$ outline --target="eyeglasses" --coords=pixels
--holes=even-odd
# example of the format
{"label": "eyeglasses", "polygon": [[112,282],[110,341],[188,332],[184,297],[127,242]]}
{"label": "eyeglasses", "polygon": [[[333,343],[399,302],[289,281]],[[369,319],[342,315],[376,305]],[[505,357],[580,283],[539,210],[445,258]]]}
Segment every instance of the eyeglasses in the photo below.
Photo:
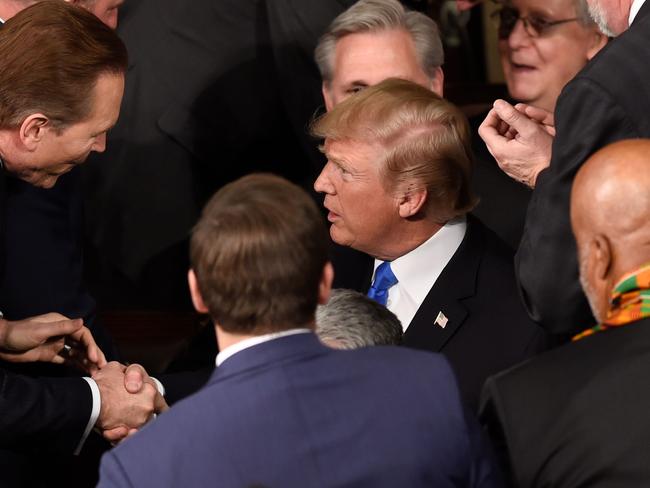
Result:
{"label": "eyeglasses", "polygon": [[500,39],[504,39],[508,37],[514,29],[517,21],[521,20],[528,35],[533,38],[542,37],[548,34],[553,27],[566,23],[579,20],[577,17],[567,19],[555,20],[550,21],[540,17],[533,15],[522,17],[517,9],[504,6],[490,15],[491,19],[495,22],[498,29],[498,35]]}

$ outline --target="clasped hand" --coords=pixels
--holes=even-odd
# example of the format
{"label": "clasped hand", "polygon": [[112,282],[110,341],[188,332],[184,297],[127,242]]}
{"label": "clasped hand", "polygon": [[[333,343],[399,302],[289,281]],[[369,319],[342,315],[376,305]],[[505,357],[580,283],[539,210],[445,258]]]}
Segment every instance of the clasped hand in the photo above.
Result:
{"label": "clasped hand", "polygon": [[49,313],[17,321],[0,320],[0,359],[11,362],[28,362],[43,361],[58,364],[67,364],[75,366],[90,374],[107,364],[102,350],[96,344],[92,335],[81,319],[71,320],[59,313]]}
{"label": "clasped hand", "polygon": [[548,111],[522,103],[513,106],[503,100],[497,100],[479,128],[479,134],[502,170],[512,178],[534,189],[539,173],[550,165],[552,147],[555,131],[553,115]]}
{"label": "clasped hand", "polygon": [[107,440],[114,443],[119,441],[135,432],[156,414],[164,412],[168,407],[164,399],[157,389],[155,382],[151,379],[142,366],[134,364],[127,367],[117,362],[110,362],[92,376],[99,388],[101,397],[101,407],[100,414],[95,426]]}
{"label": "clasped hand", "polygon": [[0,359],[12,362],[29,362],[42,361],[76,366],[92,376],[100,391],[101,403],[99,416],[95,426],[108,441],[117,442],[136,431],[156,414],[164,411],[169,408],[153,381],[142,366],[134,364],[127,367],[117,362],[107,363],[103,353],[94,340],[91,332],[83,324],[81,319],[71,320],[57,313],[50,313],[18,321],[7,321],[0,318]]}

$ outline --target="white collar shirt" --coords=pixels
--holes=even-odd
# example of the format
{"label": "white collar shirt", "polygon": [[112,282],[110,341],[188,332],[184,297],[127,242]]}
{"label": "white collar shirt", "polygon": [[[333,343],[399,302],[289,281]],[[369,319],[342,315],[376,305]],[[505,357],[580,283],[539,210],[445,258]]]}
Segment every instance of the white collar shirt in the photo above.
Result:
{"label": "white collar shirt", "polygon": [[218,353],[216,357],[216,366],[218,367],[226,360],[236,354],[246,349],[254,346],[260,344],[280,338],[292,335],[313,332],[309,329],[305,328],[296,328],[279,332],[266,334],[257,336],[242,340],[226,348]]}
{"label": "white collar shirt", "polygon": [[645,0],[633,0],[630,11],[628,25],[631,25],[639,11],[645,2]]}
{"label": "white collar shirt", "polygon": [[[387,308],[395,314],[401,322],[403,330],[405,331],[432,287],[460,245],[465,235],[467,226],[465,216],[450,221],[425,242],[410,252],[390,262],[391,270],[399,282],[388,290]],[[374,267],[375,271],[383,261],[375,259]]]}

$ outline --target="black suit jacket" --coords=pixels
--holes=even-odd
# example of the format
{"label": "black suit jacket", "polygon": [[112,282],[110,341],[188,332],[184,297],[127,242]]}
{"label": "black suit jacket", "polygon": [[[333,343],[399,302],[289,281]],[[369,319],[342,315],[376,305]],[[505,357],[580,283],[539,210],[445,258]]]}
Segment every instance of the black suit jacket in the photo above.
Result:
{"label": "black suit jacket", "polygon": [[479,203],[471,212],[513,249],[517,249],[521,240],[526,214],[532,191],[527,187],[511,178],[501,170],[478,133],[478,128],[485,118],[488,112],[469,118],[472,133],[472,150],[475,161],[474,170],[472,178],[472,187],[479,199]]}
{"label": "black suit jacket", "polygon": [[2,243],[0,278],[0,309],[8,319],[15,320],[51,312],[57,312],[71,318],[82,318],[109,360],[118,359],[118,354],[109,335],[96,320],[96,305],[85,286],[83,272],[83,212],[79,170],[75,169],[61,177],[52,189],[38,188],[13,176],[7,176],[3,195],[5,232],[0,236]]}
{"label": "black suit jacket", "polygon": [[[57,450],[72,453],[79,442],[90,417],[92,405],[92,397],[89,387],[83,378],[33,379],[9,372],[5,369],[6,364],[0,361],[0,449],[17,449],[40,447],[44,449]],[[0,170],[0,238],[4,236],[6,175],[4,170]],[[4,456],[0,450],[0,466]]]}
{"label": "black suit jacket", "polygon": [[576,249],[570,226],[569,206],[571,186],[577,170],[591,154],[608,144],[622,139],[650,137],[650,85],[647,81],[650,76],[650,2],[646,2],[629,29],[602,49],[582,71],[566,86],[558,100],[555,116],[557,135],[553,144],[551,166],[540,173],[529,207],[523,237],[516,258],[517,273],[528,310],[532,317],[548,330],[555,333],[572,333],[594,321],[579,283]]}
{"label": "black suit jacket", "polygon": [[[488,376],[513,365],[542,350],[545,346],[545,334],[527,315],[518,295],[512,261],[512,251],[477,219],[469,215],[466,234],[460,246],[438,278],[406,330],[403,344],[413,348],[442,353],[448,358],[457,376],[461,393],[467,404],[475,410],[478,404],[479,394],[484,381]],[[347,283],[339,282],[339,286],[353,288],[366,292],[370,284],[373,260],[368,255],[363,261],[357,258],[357,278]],[[334,260],[335,271],[343,266],[347,266],[346,275],[354,279],[349,261],[343,264]],[[444,329],[434,323],[441,311],[449,320]]]}
{"label": "black suit jacket", "polygon": [[650,368],[650,320],[646,319],[622,327],[608,330],[553,350],[487,380],[483,394],[481,415],[493,439],[502,447],[501,454],[505,464],[511,466],[514,484],[520,487],[635,487],[647,486],[650,481],[650,464],[648,458],[650,439],[648,372]]}
{"label": "black suit jacket", "polygon": [[[109,135],[106,153],[92,156],[84,169],[88,232],[107,270],[120,270],[109,278],[122,278],[142,289],[155,289],[158,293],[150,298],[154,307],[178,302],[178,292],[162,288],[171,281],[178,282],[184,296],[188,296],[185,277],[187,266],[186,240],[205,202],[220,186],[255,170],[278,173],[310,189],[323,164],[315,143],[306,136],[306,125],[321,103],[320,78],[312,57],[316,41],[331,19],[351,4],[352,0],[324,0],[222,1],[194,0],[188,4],[174,0],[143,0],[126,4],[118,32],[128,47],[130,61],[120,119]],[[173,260],[166,254],[175,251]]]}

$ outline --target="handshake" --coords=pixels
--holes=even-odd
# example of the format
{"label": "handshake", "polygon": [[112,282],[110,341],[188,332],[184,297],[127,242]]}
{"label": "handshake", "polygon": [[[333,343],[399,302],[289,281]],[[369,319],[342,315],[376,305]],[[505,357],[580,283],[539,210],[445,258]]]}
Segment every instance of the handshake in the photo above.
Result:
{"label": "handshake", "polygon": [[140,365],[134,364],[127,367],[117,362],[107,362],[103,353],[95,342],[89,329],[84,326],[81,319],[71,320],[57,313],[50,313],[18,321],[7,321],[0,318],[0,359],[12,362],[32,362],[41,361],[75,366],[90,375],[99,393],[100,401],[99,414],[94,426],[108,441],[117,442],[136,431],[156,414],[165,411],[168,407],[157,387],[156,383]]}

